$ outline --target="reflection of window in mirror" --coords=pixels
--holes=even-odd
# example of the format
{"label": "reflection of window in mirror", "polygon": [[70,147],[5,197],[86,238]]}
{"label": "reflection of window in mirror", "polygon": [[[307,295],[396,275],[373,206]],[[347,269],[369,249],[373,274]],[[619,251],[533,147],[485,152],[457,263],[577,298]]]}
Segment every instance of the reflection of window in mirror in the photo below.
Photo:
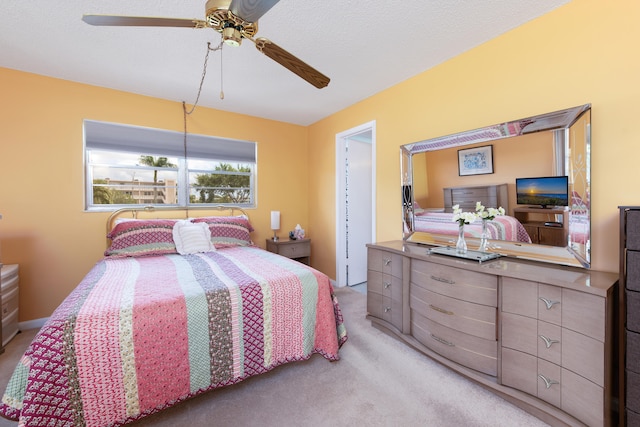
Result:
{"label": "reflection of window in mirror", "polygon": [[583,114],[569,129],[570,135],[569,139],[570,143],[569,152],[568,170],[570,191],[572,198],[571,204],[572,210],[585,210],[588,204],[589,196],[588,183],[586,178],[587,174],[587,158],[588,154],[587,149],[588,144],[585,144],[587,129],[590,123],[589,114]]}

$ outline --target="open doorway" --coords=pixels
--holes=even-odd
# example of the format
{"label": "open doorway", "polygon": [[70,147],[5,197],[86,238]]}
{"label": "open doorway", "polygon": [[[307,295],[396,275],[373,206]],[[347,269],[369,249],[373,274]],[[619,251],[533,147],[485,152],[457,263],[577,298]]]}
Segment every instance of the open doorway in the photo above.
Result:
{"label": "open doorway", "polygon": [[366,243],[375,242],[375,122],[369,122],[336,135],[336,240],[337,244],[336,253],[336,280],[338,286],[354,286],[366,282],[367,268],[367,252]]}

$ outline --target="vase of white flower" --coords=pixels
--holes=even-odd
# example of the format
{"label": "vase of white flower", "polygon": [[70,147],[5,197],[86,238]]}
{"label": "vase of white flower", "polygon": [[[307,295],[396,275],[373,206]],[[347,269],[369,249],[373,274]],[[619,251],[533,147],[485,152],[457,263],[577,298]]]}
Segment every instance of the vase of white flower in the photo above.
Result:
{"label": "vase of white flower", "polygon": [[488,240],[490,236],[487,227],[487,222],[493,220],[496,216],[505,215],[505,210],[501,207],[497,208],[489,208],[485,209],[481,202],[476,202],[476,216],[482,220],[482,227],[481,242],[478,250],[482,252],[486,252],[488,245]]}
{"label": "vase of white flower", "polygon": [[468,249],[467,246],[464,234],[464,224],[460,224],[459,227],[458,236],[456,244],[456,252],[460,254],[466,254]]}
{"label": "vase of white flower", "polygon": [[456,253],[463,254],[467,253],[467,246],[464,233],[464,225],[475,221],[476,217],[477,217],[475,213],[471,212],[464,212],[460,209],[459,205],[453,205],[453,221],[458,222],[459,227],[458,234],[458,238],[456,244]]}

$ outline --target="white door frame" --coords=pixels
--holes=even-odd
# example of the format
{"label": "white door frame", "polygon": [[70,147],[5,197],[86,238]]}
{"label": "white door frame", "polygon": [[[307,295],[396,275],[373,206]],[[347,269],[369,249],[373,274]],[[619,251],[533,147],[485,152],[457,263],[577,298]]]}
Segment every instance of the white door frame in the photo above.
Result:
{"label": "white door frame", "polygon": [[346,238],[345,233],[346,227],[345,200],[344,196],[346,192],[345,185],[346,170],[345,169],[345,148],[346,142],[349,138],[367,131],[371,130],[371,163],[372,213],[372,227],[371,234],[373,243],[376,241],[376,140],[376,122],[374,120],[340,133],[336,134],[336,248],[336,282],[337,286],[345,286],[347,282],[346,273]]}

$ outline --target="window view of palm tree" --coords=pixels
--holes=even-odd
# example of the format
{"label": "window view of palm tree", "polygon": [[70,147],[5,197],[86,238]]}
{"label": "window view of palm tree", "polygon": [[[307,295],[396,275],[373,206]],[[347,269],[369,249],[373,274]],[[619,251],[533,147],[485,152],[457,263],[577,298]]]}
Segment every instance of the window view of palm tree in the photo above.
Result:
{"label": "window view of palm tree", "polygon": [[242,204],[250,201],[251,168],[248,166],[243,166],[239,165],[235,167],[227,163],[221,163],[214,168],[215,172],[204,174],[195,174],[195,183],[191,185],[190,203]]}
{"label": "window view of palm tree", "polygon": [[[168,157],[157,157],[146,155],[140,155],[140,163],[147,166],[151,166],[155,168],[174,168],[178,166],[168,161]],[[158,169],[154,169],[153,174],[153,198],[152,203],[155,204],[159,203],[158,198]]]}

